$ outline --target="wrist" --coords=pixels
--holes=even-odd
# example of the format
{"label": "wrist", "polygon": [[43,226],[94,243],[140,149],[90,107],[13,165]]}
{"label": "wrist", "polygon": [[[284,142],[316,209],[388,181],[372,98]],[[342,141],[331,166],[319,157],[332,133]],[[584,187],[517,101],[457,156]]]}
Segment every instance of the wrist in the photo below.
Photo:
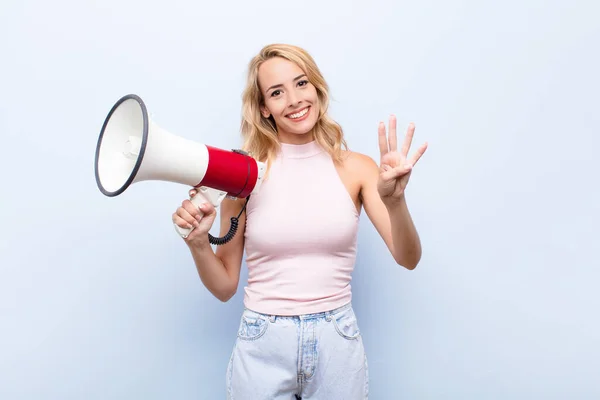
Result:
{"label": "wrist", "polygon": [[188,246],[190,250],[202,252],[208,249],[212,250],[212,248],[210,244],[208,234],[207,234],[202,237],[196,237],[191,240],[185,240],[186,245]]}
{"label": "wrist", "polygon": [[403,194],[397,197],[388,197],[382,198],[382,201],[388,210],[389,211],[405,205],[406,201],[405,195],[403,192]]}

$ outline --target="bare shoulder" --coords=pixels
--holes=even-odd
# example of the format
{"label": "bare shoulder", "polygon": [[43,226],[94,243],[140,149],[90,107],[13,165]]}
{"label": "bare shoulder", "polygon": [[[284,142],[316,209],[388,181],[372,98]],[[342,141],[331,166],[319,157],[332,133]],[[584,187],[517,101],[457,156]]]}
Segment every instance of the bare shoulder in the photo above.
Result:
{"label": "bare shoulder", "polygon": [[344,168],[357,179],[363,182],[366,180],[371,180],[373,176],[378,175],[379,171],[378,165],[372,157],[355,151],[345,150],[347,151],[342,151],[342,156]]}

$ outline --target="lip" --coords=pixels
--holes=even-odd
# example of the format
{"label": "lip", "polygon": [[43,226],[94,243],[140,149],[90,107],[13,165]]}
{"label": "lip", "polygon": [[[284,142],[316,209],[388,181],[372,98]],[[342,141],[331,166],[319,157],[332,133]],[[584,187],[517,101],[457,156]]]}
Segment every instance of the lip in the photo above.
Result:
{"label": "lip", "polygon": [[[295,122],[300,122],[306,119],[310,114],[311,110],[311,106],[308,106],[303,108],[288,114],[286,116],[290,121]],[[290,115],[298,113],[306,109],[307,109],[309,109],[308,110],[305,115],[299,118],[295,119],[293,119],[289,117]]]}

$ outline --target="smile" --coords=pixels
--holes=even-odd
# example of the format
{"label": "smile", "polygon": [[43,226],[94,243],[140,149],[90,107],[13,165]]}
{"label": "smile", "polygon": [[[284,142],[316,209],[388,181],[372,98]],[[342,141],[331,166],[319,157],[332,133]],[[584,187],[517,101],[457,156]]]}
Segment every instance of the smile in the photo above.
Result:
{"label": "smile", "polygon": [[286,117],[291,119],[294,120],[301,120],[308,114],[310,107],[310,106],[307,107],[295,113],[286,115]]}

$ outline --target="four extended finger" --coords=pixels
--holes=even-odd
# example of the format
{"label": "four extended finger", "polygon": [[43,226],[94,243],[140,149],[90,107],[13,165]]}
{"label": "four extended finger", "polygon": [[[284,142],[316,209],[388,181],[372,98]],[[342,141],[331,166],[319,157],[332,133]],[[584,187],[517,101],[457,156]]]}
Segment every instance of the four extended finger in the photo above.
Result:
{"label": "four extended finger", "polygon": [[382,157],[388,152],[388,144],[387,142],[385,124],[382,122],[380,122],[378,128],[378,140],[381,158]]}
{"label": "four extended finger", "polygon": [[417,150],[410,159],[410,164],[414,166],[419,160],[426,150],[428,146],[428,143],[426,142],[417,149]]}
{"label": "four extended finger", "polygon": [[397,123],[395,115],[391,115],[389,119],[389,136],[388,134],[389,148],[390,152],[398,151],[397,150]]}
{"label": "four extended finger", "polygon": [[401,150],[401,155],[407,158],[408,154],[412,141],[414,135],[415,127],[413,123],[410,123],[407,129],[407,130],[403,143]]}

